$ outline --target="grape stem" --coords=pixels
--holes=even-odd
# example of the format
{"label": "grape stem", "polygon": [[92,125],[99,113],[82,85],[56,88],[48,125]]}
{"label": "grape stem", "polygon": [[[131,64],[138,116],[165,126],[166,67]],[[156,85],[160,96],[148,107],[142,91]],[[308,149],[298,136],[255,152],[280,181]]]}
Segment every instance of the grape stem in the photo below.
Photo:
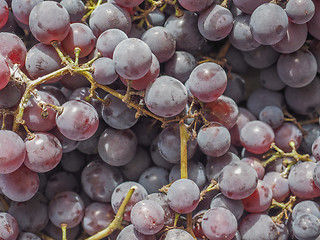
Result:
{"label": "grape stem", "polygon": [[62,240],[67,240],[67,224],[62,223],[61,225],[62,235]]}
{"label": "grape stem", "polygon": [[187,156],[187,144],[189,137],[190,137],[186,127],[183,121],[180,121],[179,123],[180,131],[180,135],[181,153],[181,167],[180,169],[181,173],[181,177],[182,179],[186,179],[188,178],[187,163],[188,163]]}
{"label": "grape stem", "polygon": [[122,203],[114,219],[110,224],[108,227],[84,240],[98,240],[108,236],[109,235],[114,231],[117,229],[121,229],[123,216],[127,205],[132,195],[137,188],[138,187],[135,186],[131,187]]}
{"label": "grape stem", "polygon": [[278,223],[280,224],[284,216],[286,220],[287,218],[288,220],[288,211],[292,213],[292,208],[296,200],[296,196],[290,196],[290,198],[288,202],[286,203],[277,202],[275,199],[272,199],[272,204],[270,208],[274,208],[278,207],[283,209],[282,210],[277,216],[272,217],[272,219],[274,223]]}
{"label": "grape stem", "polygon": [[299,161],[313,161],[309,158],[311,157],[307,154],[304,154],[302,155],[298,153],[297,153],[295,145],[296,144],[292,141],[290,141],[289,144],[293,150],[289,153],[288,154],[274,144],[276,143],[272,143],[270,147],[270,148],[275,150],[277,152],[269,154],[267,154],[272,156],[262,163],[262,165],[264,168],[269,164],[280,158],[285,158],[283,157],[292,158],[292,161],[289,162],[286,168],[282,173],[281,175],[285,177],[287,176],[291,167]]}

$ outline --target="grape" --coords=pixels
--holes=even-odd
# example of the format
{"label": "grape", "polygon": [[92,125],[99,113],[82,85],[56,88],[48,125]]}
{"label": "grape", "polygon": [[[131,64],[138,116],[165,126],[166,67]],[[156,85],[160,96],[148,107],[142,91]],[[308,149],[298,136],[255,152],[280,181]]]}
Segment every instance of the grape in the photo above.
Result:
{"label": "grape", "polygon": [[44,44],[49,44],[54,40],[58,41],[62,41],[67,35],[69,31],[70,27],[70,22],[69,24],[70,19],[69,15],[67,11],[61,4],[54,1],[43,1],[35,6],[31,11],[29,17],[29,26],[31,32],[37,40]]}
{"label": "grape", "polygon": [[111,197],[111,204],[113,209],[115,213],[117,213],[122,203],[131,187],[135,186],[136,188],[127,205],[124,214],[123,219],[126,221],[130,221],[130,217],[131,211],[135,204],[140,201],[146,198],[147,194],[148,196],[146,189],[140,184],[136,182],[127,181],[129,182],[124,182],[117,186],[114,190]]}
{"label": "grape", "polygon": [[281,202],[285,200],[289,194],[289,190],[288,179],[282,177],[280,173],[278,172],[267,172],[263,178],[263,181],[268,184],[271,188],[272,192],[272,196],[276,201]]}
{"label": "grape", "polygon": [[228,50],[225,57],[226,57],[227,60],[229,65],[232,67],[232,71],[236,73],[246,73],[249,67],[249,66],[244,59],[242,52],[235,48],[231,45],[228,49]]}
{"label": "grape", "polygon": [[232,163],[224,167],[221,172],[218,179],[218,183],[222,194],[229,198],[237,200],[239,199],[243,199],[251,195],[255,190],[257,186],[258,182],[258,177],[256,171],[252,167],[245,163],[241,162],[235,162],[237,163]]}
{"label": "grape", "polygon": [[20,231],[38,232],[44,229],[47,224],[49,220],[48,215],[48,200],[43,195],[38,192],[30,200],[23,202],[11,202],[8,212],[15,218],[19,226]]}
{"label": "grape", "polygon": [[[102,110],[102,117],[107,124],[111,127],[117,129],[127,129],[131,127],[136,124],[138,120],[139,119],[135,117],[136,111],[137,113],[136,109],[132,108],[128,108],[126,104],[121,99],[117,98],[110,94],[108,94],[104,99],[108,104],[103,105]],[[125,95],[125,91],[119,90],[118,92]]]}
{"label": "grape", "polygon": [[94,69],[93,77],[97,83],[104,84],[102,85],[107,85],[111,84],[117,80],[118,76],[118,75],[115,70],[115,63],[112,59],[104,57],[97,59],[92,65],[92,66]]}
{"label": "grape", "polygon": [[124,129],[120,130],[111,128],[107,128],[101,135],[99,139],[98,146],[98,150],[99,154],[103,161],[113,166],[121,166],[126,164],[132,160],[136,151],[137,147],[137,139],[134,133],[131,129]]}
{"label": "grape", "polygon": [[118,44],[114,50],[113,55],[113,59],[115,63],[115,69],[119,75],[130,80],[135,80],[140,78],[144,76],[148,71],[152,63],[152,53],[148,45],[141,40],[136,38],[129,38],[122,41]]}
{"label": "grape", "polygon": [[48,212],[50,221],[56,226],[60,227],[62,223],[67,224],[67,228],[72,228],[78,225],[82,221],[84,214],[84,204],[82,200],[78,194],[74,192],[70,191],[64,191],[66,192],[61,192],[55,195],[53,199],[49,203]]}
{"label": "grape", "polygon": [[211,181],[212,179],[217,180],[219,176],[220,173],[224,167],[230,164],[235,162],[239,162],[240,160],[238,156],[230,152],[227,152],[227,153],[219,157],[213,158],[215,157],[209,157],[206,166],[206,175],[208,180]]}
{"label": "grape", "polygon": [[272,190],[268,183],[267,183],[262,180],[258,180],[258,184],[256,189],[249,197],[242,199],[243,205],[245,210],[251,213],[261,213],[267,210],[270,206],[272,201],[273,195]]}
{"label": "grape", "polygon": [[259,116],[259,114],[264,107],[273,105],[278,107],[282,109],[285,105],[284,100],[284,96],[280,93],[275,91],[271,91],[264,88],[257,88],[252,92],[248,98],[247,103],[247,109],[257,117]]}
{"label": "grape", "polygon": [[165,169],[158,167],[150,167],[141,173],[140,177],[138,182],[143,186],[144,186],[148,193],[156,193],[163,186],[169,184],[169,172]]}
{"label": "grape", "polygon": [[[160,64],[157,58],[153,53],[152,56],[152,63],[147,73],[142,77],[131,82],[131,87],[136,90],[145,90],[151,82],[152,82],[159,76],[160,70]],[[125,84],[127,87],[127,83],[126,79],[120,76],[120,78],[121,82]]]}
{"label": "grape", "polygon": [[188,100],[187,91],[184,85],[178,80],[174,78],[169,76],[164,75],[157,78],[147,87],[144,100],[149,110],[154,113],[160,116],[165,117],[171,117],[176,115],[182,112],[186,105]]}
{"label": "grape", "polygon": [[[288,18],[285,11],[281,7],[276,4],[270,3],[264,3],[255,9],[252,14],[250,18],[250,26],[252,33],[254,39],[258,42],[265,45],[269,45],[274,44],[280,41],[285,35],[287,30],[288,24]],[[275,23],[274,19],[278,19]]]}
{"label": "grape", "polygon": [[160,63],[165,62],[171,58],[175,52],[176,45],[176,41],[175,40],[167,28],[160,26],[155,26],[144,32],[142,36],[141,35],[141,40],[145,42],[150,48],[153,54],[156,56]]}
{"label": "grape", "polygon": [[[188,163],[188,179],[189,179],[195,182],[199,188],[199,189],[203,189],[207,181],[206,180],[205,169],[204,165],[200,162],[196,162],[190,161]],[[177,164],[172,167],[170,172],[169,175],[169,182],[172,182],[177,180],[181,178],[181,172],[180,168],[181,168],[180,164]]]}
{"label": "grape", "polygon": [[260,160],[254,157],[245,157],[240,160],[248,164],[253,168],[254,168],[258,175],[258,179],[263,179],[265,172],[265,170],[260,161]]}
{"label": "grape", "polygon": [[271,126],[274,129],[281,126],[284,120],[284,115],[282,111],[279,107],[275,106],[266,106],[266,107],[262,109],[259,115],[259,120],[264,122]]}
{"label": "grape", "polygon": [[49,93],[42,91],[37,91],[36,95],[30,98],[25,107],[23,118],[27,126],[30,130],[37,131],[49,131],[53,129],[56,125],[56,121],[55,119],[56,115],[56,111],[51,108],[52,107],[47,107],[41,108],[39,103],[48,103],[56,106],[60,105],[58,100],[54,96]]}
{"label": "grape", "polygon": [[305,200],[296,204],[293,209],[292,214],[292,219],[294,220],[300,216],[301,215],[307,214],[311,214],[319,218],[320,214],[320,211],[319,204],[314,201],[309,200]]}
{"label": "grape", "polygon": [[211,123],[207,126],[205,125],[201,127],[198,133],[197,137],[197,141],[200,148],[202,152],[209,156],[215,157],[219,157],[226,153],[230,147],[231,141],[230,133],[228,132],[227,128],[216,122],[209,122]]}
{"label": "grape", "polygon": [[[159,149],[159,151],[162,157],[167,161],[174,164],[179,163],[181,158],[180,155],[181,155],[180,136],[179,124],[172,124],[163,129],[159,135],[157,145]],[[193,139],[194,140],[190,139],[187,144],[187,158],[190,160],[195,153],[197,146],[197,141]]]}
{"label": "grape", "polygon": [[6,62],[5,58],[0,55],[0,80],[1,78],[0,85],[0,90],[4,89],[8,83],[10,78],[10,70],[8,64]]}
{"label": "grape", "polygon": [[220,207],[226,208],[226,209],[230,210],[237,220],[239,220],[243,214],[244,210],[243,204],[241,200],[236,200],[227,198],[227,197],[220,193],[214,197],[211,201],[210,205],[210,209]]}
{"label": "grape", "polygon": [[21,232],[18,237],[17,240],[40,240],[42,239],[35,234],[30,232]]}
{"label": "grape", "polygon": [[93,202],[85,208],[85,212],[84,215],[82,222],[82,226],[85,232],[90,235],[93,235],[102,230],[106,228],[107,228],[114,218],[114,213],[111,204],[106,204],[97,202]]}
{"label": "grape", "polygon": [[316,186],[314,181],[313,178],[314,170],[316,166],[316,163],[312,162],[301,162],[301,163],[294,165],[291,169],[288,178],[289,187],[291,192],[298,197],[302,199],[309,199],[320,196],[320,189]]}
{"label": "grape", "polygon": [[[18,26],[14,18],[14,16],[12,12],[13,11],[8,11],[9,14],[8,17],[6,24],[1,28],[0,28],[2,32],[10,32],[12,33],[16,31],[18,27]],[[5,13],[2,15],[5,16]],[[4,11],[6,11],[5,9]]]}
{"label": "grape", "polygon": [[46,84],[45,85],[41,85],[36,89],[40,89],[38,90],[46,92],[54,96],[58,101],[60,105],[66,102],[67,100],[66,96],[65,95],[61,90],[61,89],[55,86]]}
{"label": "grape", "polygon": [[31,10],[39,3],[44,1],[42,0],[34,0],[28,1],[22,0],[12,0],[11,5],[12,11],[15,17],[21,22],[28,25],[29,23],[29,17]]}
{"label": "grape", "polygon": [[11,173],[17,170],[22,164],[26,155],[26,148],[25,144],[19,135],[12,131],[6,130],[0,130],[0,160],[1,158],[0,165],[0,174],[4,174]]}
{"label": "grape", "polygon": [[37,174],[23,165],[15,171],[10,173],[4,174],[0,174],[0,188],[3,194],[10,199],[14,201],[21,202],[26,201],[30,199],[35,195],[39,188],[39,178]]}
{"label": "grape", "polygon": [[82,170],[81,179],[82,187],[85,192],[92,200],[102,202],[111,202],[111,196],[114,190],[119,184],[123,182],[123,177],[119,170],[110,166],[104,162],[95,160],[91,162]]}
{"label": "grape", "polygon": [[196,60],[194,56],[188,52],[184,51],[175,51],[173,56],[167,61],[164,64],[164,70],[165,74],[166,74],[173,77],[177,79],[183,83],[185,83],[189,77],[190,74],[197,64]]}
{"label": "grape", "polygon": [[304,215],[300,215],[294,220],[292,228],[295,237],[300,240],[311,239],[316,239],[320,234],[320,223],[319,219],[315,216],[311,214],[302,214]]}
{"label": "grape", "polygon": [[59,130],[63,135],[72,140],[78,141],[85,140],[89,138],[94,134],[98,127],[99,122],[98,115],[94,107],[90,104],[84,101],[80,100],[70,100],[65,103],[61,106],[63,109],[62,113],[56,115],[56,123]]}
{"label": "grape", "polygon": [[104,57],[112,58],[114,50],[119,43],[123,40],[127,39],[128,38],[126,34],[122,31],[118,29],[109,29],[105,31],[98,37],[96,44],[96,47],[97,49],[102,55]]}
{"label": "grape", "polygon": [[234,5],[238,8],[243,12],[249,14],[250,14],[259,6],[270,1],[265,0],[234,0]]}
{"label": "grape", "polygon": [[173,163],[168,162],[162,155],[158,146],[159,137],[157,135],[152,141],[149,149],[152,160],[155,165],[163,168],[169,170],[172,168],[173,164]]}
{"label": "grape", "polygon": [[3,0],[1,0],[0,3],[0,17],[1,15],[0,22],[0,29],[7,23],[9,16],[9,11],[7,2]]}
{"label": "grape", "polygon": [[259,69],[263,69],[268,67],[272,65],[277,61],[279,56],[279,52],[275,51],[271,46],[265,45],[261,45],[253,50],[242,52],[244,61],[250,66]]}
{"label": "grape", "polygon": [[239,75],[235,73],[231,73],[232,78],[228,79],[228,83],[226,88],[222,96],[220,96],[221,99],[223,95],[230,98],[231,99],[237,104],[238,104],[244,100],[245,100],[245,96],[246,84],[245,80]]}
{"label": "grape", "polygon": [[234,236],[237,230],[237,225],[238,227],[237,221],[235,217],[231,211],[225,208],[221,207],[214,207],[205,212],[202,219],[202,224],[201,222],[202,229],[206,237],[207,237],[211,240],[226,239],[232,239]]}
{"label": "grape", "polygon": [[242,144],[248,151],[256,154],[260,154],[264,153],[269,150],[270,147],[272,142],[274,141],[275,137],[274,131],[272,129],[269,125],[261,121],[256,120],[247,123],[244,126],[241,130],[240,135],[240,140]]}
{"label": "grape", "polygon": [[20,69],[24,66],[27,50],[23,42],[19,37],[12,33],[2,32],[0,32],[0,55],[11,60],[13,64],[19,64]]}
{"label": "grape", "polygon": [[165,21],[165,17],[164,13],[157,9],[155,10],[154,11],[149,13],[147,17],[148,20],[152,26],[163,26]]}
{"label": "grape", "polygon": [[277,43],[272,45],[271,47],[277,51],[281,53],[292,53],[296,51],[302,47],[307,37],[308,31],[307,24],[296,24],[289,21],[288,24],[288,28],[286,34],[282,40],[281,40]]}
{"label": "grape", "polygon": [[317,63],[317,70],[319,73],[320,69],[320,65],[319,61],[320,57],[320,41],[316,39],[313,39],[310,44],[309,51],[311,51],[311,52],[316,59]]}
{"label": "grape", "polygon": [[283,150],[287,152],[291,152],[293,150],[292,149],[289,144],[290,141],[293,141],[297,150],[300,146],[303,136],[301,131],[296,125],[292,123],[286,122],[281,126],[274,131],[275,133],[275,144]]}
{"label": "grape", "polygon": [[146,235],[152,235],[157,233],[163,228],[164,224],[164,216],[165,214],[163,209],[157,202],[150,200],[142,200],[134,205],[131,211],[130,219],[135,229],[139,232]]}
{"label": "grape", "polygon": [[312,0],[289,0],[286,5],[286,6],[285,10],[288,16],[291,21],[297,24],[301,24],[306,23],[311,20],[314,14],[315,10],[315,6]]}
{"label": "grape", "polygon": [[128,240],[126,239],[135,240],[156,240],[156,237],[153,235],[145,235],[141,233],[140,233],[136,230],[132,224],[130,224],[121,230],[121,231],[116,239],[117,240]]}
{"label": "grape", "polygon": [[[84,167],[86,155],[81,152],[77,150],[76,150],[66,153],[63,154],[61,159],[60,164],[63,169],[68,172],[77,172],[83,168]],[[82,140],[81,144],[83,142]]]}
{"label": "grape", "polygon": [[161,236],[159,240],[194,240],[194,239],[187,231],[180,229],[170,229]]}
{"label": "grape", "polygon": [[54,135],[46,133],[35,133],[32,139],[25,139],[26,153],[27,151],[26,157],[24,163],[28,168],[36,172],[45,172],[49,171],[53,169],[57,166],[61,159],[62,155],[62,147],[59,141]]}
{"label": "grape", "polygon": [[68,11],[70,17],[70,21],[72,22],[76,22],[80,20],[84,15],[86,11],[84,3],[80,0],[61,0],[60,4]]}
{"label": "grape", "polygon": [[243,218],[240,224],[239,230],[242,238],[244,240],[263,239],[274,240],[278,239],[277,236],[277,229],[275,224],[271,218],[271,217],[265,214],[249,214],[244,218]]}
{"label": "grape", "polygon": [[217,4],[213,4],[213,5],[200,13],[198,21],[198,27],[201,34],[207,39],[213,41],[217,41],[222,39],[228,36],[228,35],[232,29],[233,25],[233,18],[232,13],[228,9],[221,6]]}
{"label": "grape", "polygon": [[235,17],[233,27],[229,35],[229,39],[232,45],[236,48],[243,51],[248,51],[253,50],[261,45],[258,43],[253,37],[250,28],[249,24],[250,20],[250,15],[244,14],[242,14]]}
{"label": "grape", "polygon": [[139,5],[144,1],[142,0],[115,0],[113,1],[121,6],[128,7],[135,7]]}
{"label": "grape", "polygon": [[50,176],[50,177],[47,181],[45,189],[45,194],[48,199],[49,200],[53,199],[54,196],[58,193],[65,191],[72,191],[76,192],[79,191],[80,185],[78,181],[78,180],[74,174],[63,171],[58,171]]}
{"label": "grape", "polygon": [[308,31],[311,35],[317,39],[320,39],[319,30],[319,25],[317,24],[320,18],[320,5],[318,1],[313,1],[313,3],[315,7],[315,9],[313,17],[307,22],[308,26]]}
{"label": "grape", "polygon": [[277,69],[277,65],[275,64],[271,66],[263,69],[262,69],[260,73],[260,82],[263,87],[269,90],[276,91],[282,90],[286,85],[283,83],[278,74]]}
{"label": "grape", "polygon": [[167,194],[168,202],[169,205],[172,210],[181,214],[184,214],[192,212],[198,205],[200,198],[200,191],[196,183],[189,179],[180,179],[176,181],[175,181],[170,187]]}
{"label": "grape", "polygon": [[198,1],[190,0],[178,0],[178,1],[182,7],[190,11],[197,12],[199,12],[205,9],[211,5],[214,1],[212,0],[196,0]]}
{"label": "grape", "polygon": [[[61,84],[67,89],[75,90],[75,89],[83,87],[87,87],[90,86],[90,82],[82,75],[75,74],[77,75],[65,74],[60,81]],[[83,60],[81,59],[79,59],[79,63],[82,63]]]}
{"label": "grape", "polygon": [[10,240],[16,240],[19,234],[19,228],[16,220],[13,216],[9,214],[4,212],[0,212],[0,238],[3,239]]}
{"label": "grape", "polygon": [[320,161],[320,137],[317,137],[312,144],[312,155],[316,158],[317,162]]}
{"label": "grape", "polygon": [[314,80],[310,83],[304,87],[298,88],[287,87],[286,86],[284,95],[286,102],[291,109],[296,113],[300,114],[305,115],[312,113],[320,109],[320,95],[317,94],[320,89],[320,78],[316,76]]}
{"label": "grape", "polygon": [[215,100],[220,97],[226,88],[227,82],[227,77],[225,72],[221,66],[215,63],[209,62],[207,63],[203,63],[194,68],[190,75],[188,80],[191,93],[201,101],[206,102],[211,102]]}
{"label": "grape", "polygon": [[174,13],[168,17],[164,25],[169,31],[176,40],[176,46],[177,50],[182,50],[187,51],[199,49],[199,45],[200,47],[204,41],[203,36],[199,32],[197,24],[198,20],[198,16],[196,13],[189,11],[185,11],[182,17],[176,17]]}
{"label": "grape", "polygon": [[[239,112],[238,106],[232,98],[221,95],[219,98],[212,102],[206,103],[204,105],[205,109],[207,110],[204,115],[207,120],[209,121],[213,121],[221,123],[224,126],[229,129],[233,127],[235,125],[238,118]],[[229,79],[228,82],[229,84]]]}
{"label": "grape", "polygon": [[319,158],[319,157],[312,153],[312,146],[314,142],[320,135],[320,126],[316,124],[307,124],[302,126],[303,131],[307,132],[308,134],[303,136],[303,138],[299,150],[300,148],[300,151],[304,152],[310,155],[314,155],[312,156],[316,158],[317,162]]}
{"label": "grape", "polygon": [[[317,73],[317,62],[315,58],[310,51],[302,51],[300,50],[290,54],[281,54],[278,60],[277,65],[277,70],[280,77],[283,82],[287,85],[294,88],[300,88],[305,86],[312,82],[315,77]],[[308,71],[300,70],[307,67]]]}
{"label": "grape", "polygon": [[121,30],[127,34],[130,31],[131,27],[131,21],[129,13],[123,8],[111,2],[107,2],[100,5],[94,9],[94,10],[90,16],[89,21],[89,25],[95,36],[98,37],[106,30],[111,29],[117,29]]}
{"label": "grape", "polygon": [[96,39],[92,31],[87,25],[80,23],[74,23],[70,25],[70,29],[67,36],[64,39],[61,43],[62,47],[66,53],[72,57],[75,57],[74,50],[77,46],[81,50],[79,56],[81,58],[86,56],[90,54],[90,53],[93,49],[95,45]]}

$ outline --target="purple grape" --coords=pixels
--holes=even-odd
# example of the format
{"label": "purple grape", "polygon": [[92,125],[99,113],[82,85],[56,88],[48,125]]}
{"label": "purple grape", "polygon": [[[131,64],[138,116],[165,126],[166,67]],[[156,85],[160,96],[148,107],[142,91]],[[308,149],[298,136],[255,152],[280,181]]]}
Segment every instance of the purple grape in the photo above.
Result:
{"label": "purple grape", "polygon": [[271,188],[272,192],[272,196],[276,201],[281,202],[285,200],[288,196],[290,192],[289,189],[288,179],[285,178],[281,176],[281,173],[277,172],[267,172],[263,178],[263,181],[267,183]]}
{"label": "purple grape", "polygon": [[[264,3],[255,9],[252,14],[250,18],[250,26],[252,33],[254,39],[258,42],[265,45],[269,45],[274,44],[280,41],[285,35],[287,30],[288,24],[288,18],[285,11],[281,7],[276,4],[270,3]],[[275,22],[274,19],[279,20]]]}
{"label": "purple grape", "polygon": [[140,233],[136,230],[135,229],[133,225],[131,224],[122,229],[117,238],[115,239],[118,240],[128,240],[126,239],[135,240],[156,240],[157,238],[153,235],[145,235]]}
{"label": "purple grape", "polygon": [[48,212],[50,221],[56,226],[60,227],[62,223],[67,224],[67,227],[70,228],[76,227],[82,220],[84,216],[84,209],[85,209],[83,201],[77,193],[70,191],[64,191],[66,192],[61,192],[55,195],[53,199],[49,203]]}
{"label": "purple grape", "polygon": [[288,16],[291,21],[297,24],[301,24],[306,23],[311,20],[315,12],[315,6],[312,0],[289,0],[286,5],[286,6],[285,10]]}
{"label": "purple grape", "polygon": [[16,240],[19,234],[19,228],[17,222],[13,216],[7,213],[3,212],[1,212],[0,215],[0,238],[3,239],[10,240]]}
{"label": "purple grape", "polygon": [[300,240],[309,239],[317,239],[320,234],[320,223],[319,218],[311,214],[303,214],[298,216],[297,216],[293,223],[292,229],[295,237]]}
{"label": "purple grape", "polygon": [[69,15],[67,11],[61,4],[54,1],[43,1],[35,6],[31,11],[29,17],[29,24],[31,32],[35,37],[39,41],[44,44],[49,44],[54,40],[58,41],[62,41],[67,35],[69,31],[70,27],[70,19]]}
{"label": "purple grape", "polygon": [[205,236],[209,238],[211,240],[228,239],[232,239],[234,236],[237,230],[238,225],[235,217],[231,211],[226,208],[222,207],[213,207],[204,213],[201,224],[202,230],[204,232]]}
{"label": "purple grape", "polygon": [[164,218],[165,214],[163,209],[157,202],[150,200],[141,200],[133,206],[130,216],[131,221],[135,229],[139,232],[146,235],[152,235],[157,233],[163,228],[164,224]]}
{"label": "purple grape", "polygon": [[73,22],[78,22],[84,15],[86,11],[84,3],[80,0],[61,0],[60,4],[68,11],[70,17],[70,21]]}
{"label": "purple grape", "polygon": [[169,205],[172,210],[181,214],[184,214],[192,212],[198,205],[200,198],[200,191],[196,183],[191,180],[187,179],[180,179],[176,181],[175,181],[170,187],[167,194],[168,202]]}
{"label": "purple grape", "polygon": [[243,199],[251,195],[255,190],[257,186],[258,182],[258,177],[256,171],[252,167],[245,163],[241,162],[235,162],[237,163],[232,163],[224,167],[219,176],[218,181],[219,186],[221,191],[226,197],[237,200],[239,199]]}
{"label": "purple grape", "polygon": [[217,207],[222,207],[227,209],[230,210],[237,220],[238,220],[242,217],[244,210],[243,204],[241,200],[236,200],[228,198],[221,193],[220,193],[214,197],[211,201],[210,205],[210,209]]}

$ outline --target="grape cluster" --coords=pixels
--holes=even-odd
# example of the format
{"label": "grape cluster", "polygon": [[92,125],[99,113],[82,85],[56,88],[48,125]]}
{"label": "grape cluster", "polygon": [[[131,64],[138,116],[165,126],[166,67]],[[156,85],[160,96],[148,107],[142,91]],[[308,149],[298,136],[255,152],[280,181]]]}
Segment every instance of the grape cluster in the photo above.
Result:
{"label": "grape cluster", "polygon": [[161,0],[0,0],[0,239],[11,240],[85,239],[136,240],[190,240],[194,239],[223,240],[289,239],[308,240],[320,238],[320,130],[319,122],[320,102],[320,1],[314,0]]}

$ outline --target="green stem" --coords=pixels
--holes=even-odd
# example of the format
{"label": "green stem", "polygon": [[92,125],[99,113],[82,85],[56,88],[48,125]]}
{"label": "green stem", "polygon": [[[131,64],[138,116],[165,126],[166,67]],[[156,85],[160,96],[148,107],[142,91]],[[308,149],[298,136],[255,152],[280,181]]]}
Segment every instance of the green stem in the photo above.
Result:
{"label": "green stem", "polygon": [[62,222],[61,226],[62,234],[62,240],[67,240],[67,224],[63,224]]}
{"label": "green stem", "polygon": [[179,124],[180,130],[180,135],[181,159],[181,170],[180,168],[181,174],[181,178],[183,179],[187,179],[188,177],[187,162],[188,164],[187,155],[187,142],[189,138],[189,135],[186,127],[183,121],[182,120]]}

